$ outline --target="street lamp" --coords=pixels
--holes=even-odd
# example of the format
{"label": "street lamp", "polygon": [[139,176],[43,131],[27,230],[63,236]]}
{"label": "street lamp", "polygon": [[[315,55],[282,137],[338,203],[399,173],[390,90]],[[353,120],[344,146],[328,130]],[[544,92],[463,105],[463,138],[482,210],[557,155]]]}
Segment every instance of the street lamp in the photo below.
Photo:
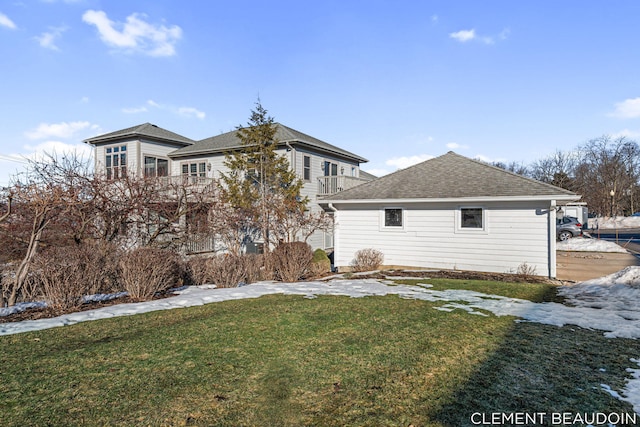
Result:
{"label": "street lamp", "polygon": [[613,190],[611,190],[609,194],[610,194],[611,198],[611,213],[610,217],[613,218],[614,214],[614,201],[615,191]]}

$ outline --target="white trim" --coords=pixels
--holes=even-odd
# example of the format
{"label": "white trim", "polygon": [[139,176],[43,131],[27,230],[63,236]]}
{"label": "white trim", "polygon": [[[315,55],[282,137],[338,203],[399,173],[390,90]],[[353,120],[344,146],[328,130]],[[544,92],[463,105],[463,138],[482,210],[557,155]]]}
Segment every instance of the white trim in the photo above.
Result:
{"label": "white trim", "polygon": [[[478,205],[461,205],[455,208],[455,234],[489,234],[489,224],[488,220],[489,215],[486,206]],[[462,209],[481,209],[482,215],[482,227],[476,228],[462,227]]]}
{"label": "white trim", "polygon": [[534,201],[544,201],[561,200],[572,201],[581,199],[580,195],[573,196],[565,195],[551,195],[549,196],[508,196],[486,197],[450,198],[426,198],[404,199],[363,199],[327,200],[319,199],[317,203],[331,203],[335,206],[341,204],[385,204],[392,203],[396,204],[419,203],[460,203],[499,202],[508,201],[512,202],[519,201],[523,201],[527,202]]}

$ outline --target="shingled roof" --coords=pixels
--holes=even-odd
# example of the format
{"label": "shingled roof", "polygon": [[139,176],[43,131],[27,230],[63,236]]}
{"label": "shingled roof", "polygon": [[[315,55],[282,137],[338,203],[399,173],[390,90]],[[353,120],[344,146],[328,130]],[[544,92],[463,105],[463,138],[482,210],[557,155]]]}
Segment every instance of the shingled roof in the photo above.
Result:
{"label": "shingled roof", "polygon": [[159,127],[150,123],[145,123],[143,124],[101,135],[84,140],[85,143],[91,144],[106,143],[130,137],[145,137],[149,139],[162,142],[177,143],[180,145],[191,145],[196,141]]}
{"label": "shingled roof", "polygon": [[544,198],[562,200],[577,200],[580,196],[570,191],[515,174],[479,161],[470,159],[452,152],[443,155],[363,184],[322,199],[328,202],[343,201],[433,199],[504,198]]}
{"label": "shingled roof", "polygon": [[[201,140],[192,145],[182,148],[170,153],[170,158],[176,158],[206,154],[223,153],[237,149],[242,148],[242,142],[237,136],[236,130],[219,135]],[[359,162],[367,162],[367,159],[323,141],[283,125],[279,123],[275,123],[276,130],[275,137],[280,143],[298,144],[323,151],[327,151],[340,156],[355,160]]]}

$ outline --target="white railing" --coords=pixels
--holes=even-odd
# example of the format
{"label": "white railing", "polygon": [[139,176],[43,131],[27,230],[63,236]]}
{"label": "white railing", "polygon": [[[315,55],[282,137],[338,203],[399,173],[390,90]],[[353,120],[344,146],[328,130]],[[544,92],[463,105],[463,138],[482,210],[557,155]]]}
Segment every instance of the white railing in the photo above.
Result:
{"label": "white railing", "polygon": [[318,189],[317,196],[326,196],[335,194],[349,189],[368,181],[366,179],[347,176],[324,176],[318,178]]}
{"label": "white railing", "polygon": [[207,235],[189,235],[187,240],[185,244],[186,248],[186,253],[189,254],[205,253],[210,252],[215,252],[215,240],[213,236]]}

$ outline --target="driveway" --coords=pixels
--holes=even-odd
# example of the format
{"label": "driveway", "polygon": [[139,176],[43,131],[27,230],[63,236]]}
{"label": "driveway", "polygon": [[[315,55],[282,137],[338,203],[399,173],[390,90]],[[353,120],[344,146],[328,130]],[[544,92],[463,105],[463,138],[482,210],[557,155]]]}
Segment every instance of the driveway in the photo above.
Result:
{"label": "driveway", "polygon": [[557,251],[556,273],[557,279],[578,282],[593,279],[611,274],[630,266],[636,266],[640,265],[640,259],[633,255],[628,253],[585,252],[579,252]]}

